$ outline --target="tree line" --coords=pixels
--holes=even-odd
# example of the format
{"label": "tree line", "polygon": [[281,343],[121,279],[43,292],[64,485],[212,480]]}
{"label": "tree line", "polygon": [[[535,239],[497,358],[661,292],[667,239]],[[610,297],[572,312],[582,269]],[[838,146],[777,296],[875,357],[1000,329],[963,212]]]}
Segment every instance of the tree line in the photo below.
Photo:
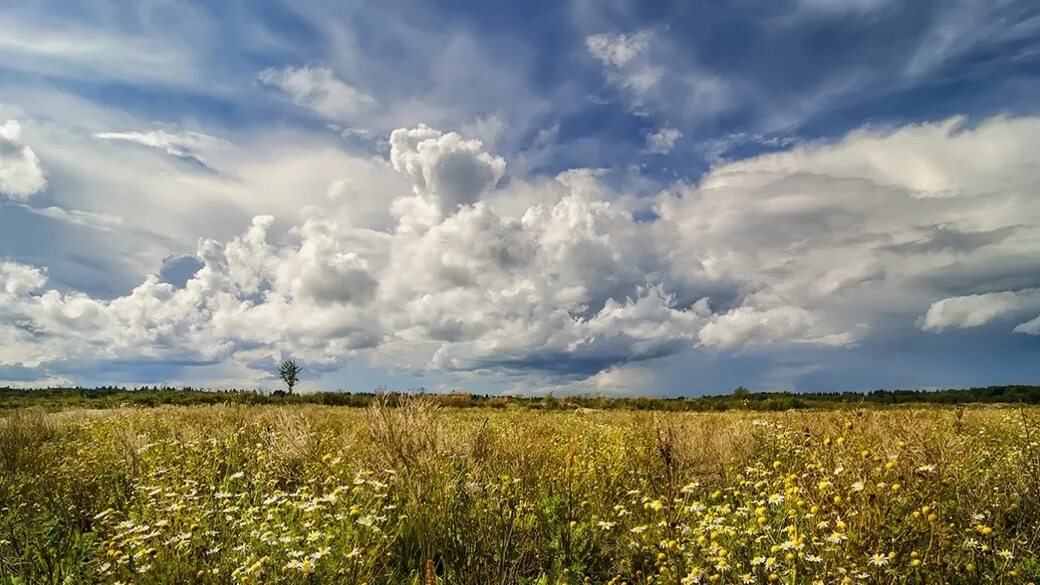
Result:
{"label": "tree line", "polygon": [[350,392],[334,391],[291,393],[254,390],[219,390],[192,388],[141,387],[133,388],[109,386],[90,388],[43,388],[33,389],[0,387],[0,408],[35,406],[60,408],[78,406],[94,408],[129,406],[232,404],[311,404],[365,408],[377,399],[388,400],[391,405],[407,395],[423,394],[439,406],[463,408],[485,407],[498,408],[522,408],[543,410],[598,409],[685,411],[832,409],[853,406],[885,406],[905,404],[1040,404],[1040,386],[1022,385],[1007,385],[956,389],[926,390],[877,390],[866,392],[752,392],[742,387],[723,395],[660,398],[650,397],[558,396],[522,396],[477,394],[460,391],[448,393],[429,393],[423,388],[393,391],[383,388],[370,392]]}

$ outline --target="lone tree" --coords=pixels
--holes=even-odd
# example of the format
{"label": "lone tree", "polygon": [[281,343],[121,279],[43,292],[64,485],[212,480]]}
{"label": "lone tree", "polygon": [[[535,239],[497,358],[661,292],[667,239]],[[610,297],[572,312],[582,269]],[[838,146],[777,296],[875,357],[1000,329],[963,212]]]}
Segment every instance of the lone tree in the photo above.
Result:
{"label": "lone tree", "polygon": [[294,386],[297,384],[302,367],[298,366],[293,360],[286,360],[281,365],[279,369],[279,374],[281,378],[286,384],[288,388],[288,393],[292,394]]}

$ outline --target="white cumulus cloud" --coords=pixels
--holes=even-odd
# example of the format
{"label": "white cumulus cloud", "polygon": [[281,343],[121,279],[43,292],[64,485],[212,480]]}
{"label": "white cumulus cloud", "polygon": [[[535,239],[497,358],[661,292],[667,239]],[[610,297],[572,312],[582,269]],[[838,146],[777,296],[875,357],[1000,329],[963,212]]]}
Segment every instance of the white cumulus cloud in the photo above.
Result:
{"label": "white cumulus cloud", "polygon": [[22,131],[20,123],[15,120],[9,120],[0,126],[0,194],[16,200],[26,200],[46,187],[47,183],[39,160],[33,149],[22,143]]}
{"label": "white cumulus cloud", "polygon": [[498,183],[506,168],[505,160],[484,151],[482,142],[476,139],[464,140],[457,132],[443,133],[421,124],[413,129],[398,129],[392,132],[390,138],[390,159],[395,169],[408,177],[412,182],[416,196],[422,199],[428,213],[450,214],[459,206],[473,203]]}
{"label": "white cumulus cloud", "polygon": [[[997,117],[968,127],[960,119],[888,130],[860,129],[835,142],[805,145],[712,168],[698,184],[676,183],[658,195],[640,199],[606,186],[602,171],[574,169],[553,177],[532,177],[499,186],[507,163],[477,140],[421,125],[392,132],[388,160],[369,163],[397,177],[402,187],[385,191],[386,176],[359,171],[324,181],[290,228],[285,216],[258,215],[238,237],[200,240],[179,278],[150,276],[128,294],[107,299],[49,288],[45,270],[9,261],[0,265],[0,364],[40,365],[58,360],[163,359],[186,363],[268,364],[287,354],[328,368],[359,357],[376,364],[433,371],[510,371],[561,379],[607,380],[629,365],[683,352],[772,352],[798,346],[847,347],[887,333],[975,326],[1000,318],[1020,318],[1016,331],[1035,334],[1040,261],[1029,263],[1040,239],[1040,205],[1032,195],[1040,181],[1040,168],[1024,154],[1038,149],[1040,119]],[[637,222],[632,215],[650,204],[656,217]]]}

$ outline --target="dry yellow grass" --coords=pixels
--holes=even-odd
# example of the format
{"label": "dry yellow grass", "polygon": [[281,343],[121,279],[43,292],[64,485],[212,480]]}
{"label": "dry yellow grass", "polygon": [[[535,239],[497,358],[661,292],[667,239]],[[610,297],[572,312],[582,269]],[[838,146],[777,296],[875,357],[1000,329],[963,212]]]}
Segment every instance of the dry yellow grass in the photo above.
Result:
{"label": "dry yellow grass", "polygon": [[0,573],[5,582],[196,583],[662,583],[1028,583],[1040,575],[1040,411],[1014,408],[899,409],[823,412],[686,414],[438,409],[418,399],[400,408],[345,409],[322,407],[190,407],[108,411],[18,412],[0,420]]}

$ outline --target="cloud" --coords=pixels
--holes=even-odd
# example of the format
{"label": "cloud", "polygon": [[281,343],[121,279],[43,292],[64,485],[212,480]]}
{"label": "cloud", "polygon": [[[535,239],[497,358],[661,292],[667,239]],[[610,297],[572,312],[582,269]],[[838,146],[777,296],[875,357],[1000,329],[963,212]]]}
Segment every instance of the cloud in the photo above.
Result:
{"label": "cloud", "polygon": [[37,208],[24,204],[15,204],[32,214],[75,225],[83,226],[111,233],[114,227],[123,225],[123,219],[118,216],[97,213],[73,209],[67,209],[55,206]]}
{"label": "cloud", "polygon": [[650,30],[627,34],[597,34],[586,37],[586,48],[590,54],[602,64],[608,81],[622,90],[630,100],[630,109],[638,115],[649,115],[646,110],[647,102],[652,100],[661,81],[665,76],[665,69],[656,63],[650,53],[650,46],[654,36]]}
{"label": "cloud", "polygon": [[936,17],[922,34],[916,47],[909,55],[903,71],[904,76],[913,78],[931,75],[955,62],[958,58],[976,51],[985,51],[991,54],[1003,50],[1013,53],[1019,50],[1040,32],[1040,13],[1034,4],[1012,0],[996,0],[992,2],[975,2],[968,0],[963,0],[951,3],[936,13]]}
{"label": "cloud", "polygon": [[[832,143],[816,142],[713,167],[697,185],[679,181],[657,195],[638,198],[607,184],[604,171],[581,169],[499,185],[507,163],[477,140],[421,125],[392,132],[388,161],[370,163],[398,177],[403,187],[388,192],[384,175],[328,179],[318,198],[299,211],[295,225],[261,214],[240,234],[223,240],[203,237],[192,255],[171,259],[129,293],[107,300],[48,288],[44,270],[9,261],[0,272],[0,363],[45,367],[62,360],[264,365],[288,355],[329,369],[352,359],[411,371],[532,376],[547,383],[607,385],[638,363],[680,355],[778,354],[809,346],[837,351],[891,335],[978,325],[1001,317],[1030,316],[1036,285],[1015,291],[995,290],[968,297],[952,291],[993,265],[1011,266],[1034,249],[1040,234],[1031,188],[1040,183],[1040,168],[1023,153],[1035,151],[1040,119],[997,117],[969,127],[961,119],[882,130],[864,127]],[[362,199],[384,211],[355,214]],[[816,371],[805,364],[787,365],[785,372]],[[634,219],[648,204],[654,213],[651,220]],[[1025,321],[1017,330],[1032,333],[1036,324]]]}
{"label": "cloud", "polygon": [[665,115],[681,120],[691,128],[733,106],[734,89],[730,80],[704,66],[688,48],[679,46],[676,41],[654,30],[643,30],[626,34],[597,34],[586,37],[586,50],[602,64],[607,82],[621,91],[630,112],[641,117]]}
{"label": "cloud", "polygon": [[731,311],[717,316],[699,331],[698,340],[702,346],[719,349],[731,349],[754,345],[768,345],[782,340],[801,339],[808,341],[820,341],[832,339],[839,343],[846,339],[853,341],[853,337],[828,334],[821,335],[813,333],[819,326],[819,317],[808,310],[798,307],[778,307],[766,309],[756,309],[748,307],[739,307]]}
{"label": "cloud", "polygon": [[[148,36],[139,28],[131,33],[82,22],[65,21],[64,25],[59,25],[53,18],[52,7],[41,5],[12,7],[24,10],[24,14],[6,13],[0,23],[0,53],[8,67],[31,74],[48,74],[95,81],[100,78],[139,82],[143,81],[173,85],[189,84],[199,72],[185,48],[185,44]],[[178,15],[185,24],[196,19],[190,9]],[[41,13],[33,17],[28,15],[37,7]],[[173,17],[172,12],[166,12],[167,18]],[[161,35],[164,31],[150,30]]]}
{"label": "cloud", "polygon": [[828,15],[866,15],[887,8],[892,4],[892,0],[798,0],[797,4],[800,9],[810,14],[817,15],[821,14]]}
{"label": "cloud", "polygon": [[47,184],[39,159],[32,148],[21,143],[21,126],[19,122],[14,120],[9,120],[0,127],[0,194],[16,200],[25,200],[46,188]]}
{"label": "cloud", "polygon": [[629,34],[597,34],[586,37],[585,42],[586,47],[590,54],[605,65],[616,67],[623,67],[648,49],[652,34],[647,30]]}
{"label": "cloud", "polygon": [[3,260],[0,264],[0,283],[7,294],[18,296],[27,294],[42,287],[46,282],[45,272],[39,268]]}
{"label": "cloud", "polygon": [[193,254],[181,254],[168,256],[163,259],[160,269],[157,275],[160,282],[168,283],[178,288],[183,288],[192,277],[201,269],[203,265],[199,259]]}
{"label": "cloud", "polygon": [[368,263],[355,252],[346,248],[337,231],[340,227],[332,222],[309,221],[294,230],[301,242],[299,249],[291,260],[282,263],[275,278],[287,296],[297,299],[304,299],[323,305],[338,303],[365,305],[374,298],[378,284],[374,276],[369,272]]}
{"label": "cloud", "polygon": [[95,137],[105,140],[114,141],[124,141],[162,150],[172,156],[193,161],[209,168],[201,153],[209,150],[227,148],[231,144],[226,140],[197,132],[168,132],[164,130],[154,130],[146,132],[108,132],[96,133]]}
{"label": "cloud", "polygon": [[[940,300],[932,304],[925,315],[918,322],[919,327],[926,331],[941,331],[947,328],[970,328],[985,325],[999,318],[1010,316],[1024,312],[1040,310],[1040,289],[1026,289],[1021,291],[1008,291],[952,297]],[[1034,326],[1026,322],[1015,328],[1015,331],[1032,332]]]}
{"label": "cloud", "polygon": [[1040,315],[1031,320],[1017,325],[1013,330],[1014,332],[1027,334],[1030,335],[1040,335]]}
{"label": "cloud", "polygon": [[[151,276],[129,294],[108,301],[43,288],[42,272],[20,264],[11,269],[21,275],[3,300],[5,336],[11,340],[5,361],[35,365],[70,359],[172,360],[199,364],[233,358],[253,360],[284,351],[315,363],[338,363],[358,351],[404,356],[400,365],[452,370],[537,368],[564,374],[596,371],[618,361],[643,360],[671,352],[691,338],[700,315],[678,306],[675,296],[646,280],[654,258],[639,248],[650,228],[633,223],[628,209],[591,199],[596,183],[561,177],[564,198],[529,208],[520,219],[503,218],[478,198],[494,186],[506,163],[482,150],[479,142],[421,127],[395,133],[394,165],[414,182],[414,195],[402,194],[397,200],[433,198],[438,218],[425,231],[376,232],[322,213],[289,230],[287,243],[271,244],[272,217],[258,216],[243,234],[225,243],[203,239],[194,256],[202,266],[182,282],[168,283],[172,260],[165,263],[163,279]],[[455,205],[440,208],[443,199]]]}
{"label": "cloud", "polygon": [[450,214],[457,206],[474,203],[486,192],[495,186],[501,178],[506,168],[506,160],[484,152],[482,142],[475,139],[465,140],[457,133],[443,133],[421,124],[413,129],[397,129],[390,134],[390,160],[396,170],[410,178],[416,195],[424,200],[427,205],[437,208],[441,213]]}
{"label": "cloud", "polygon": [[[779,339],[782,343],[853,344],[870,335],[903,330],[933,305],[995,265],[1014,266],[1040,236],[1040,225],[1023,219],[1039,208],[1028,194],[1040,181],[1040,166],[1023,154],[1035,147],[1038,118],[994,118],[968,128],[958,119],[886,130],[860,128],[834,143],[801,144],[784,151],[717,165],[695,186],[678,186],[672,194],[661,198],[656,208],[659,229],[670,237],[671,278],[691,289],[705,291],[710,285],[729,293],[712,295],[737,304],[700,331],[699,341],[707,347],[743,347]],[[929,328],[942,321],[932,318]]]}
{"label": "cloud", "polygon": [[660,154],[666,154],[672,151],[676,142],[684,135],[680,130],[673,128],[661,128],[647,136],[647,148],[650,152]]}
{"label": "cloud", "polygon": [[261,84],[276,88],[288,95],[294,104],[311,110],[323,117],[336,122],[358,122],[361,115],[375,108],[379,105],[376,99],[370,95],[339,79],[332,70],[322,67],[303,66],[299,67],[269,68],[260,73],[258,79]]}
{"label": "cloud", "polygon": [[[753,169],[761,173],[785,172],[807,158],[812,162],[814,172],[835,178],[850,177],[862,178],[880,186],[905,190],[915,198],[981,195],[999,185],[1005,194],[1014,194],[1036,181],[1040,166],[1029,154],[1018,149],[1033,143],[1027,133],[1040,130],[1040,119],[1031,117],[1012,120],[997,116],[971,128],[964,117],[959,116],[935,123],[912,124],[888,130],[869,128],[856,129],[835,145],[806,144],[784,151],[731,164],[727,168],[730,174]],[[1007,173],[1007,168],[1015,168],[1015,173]]]}

